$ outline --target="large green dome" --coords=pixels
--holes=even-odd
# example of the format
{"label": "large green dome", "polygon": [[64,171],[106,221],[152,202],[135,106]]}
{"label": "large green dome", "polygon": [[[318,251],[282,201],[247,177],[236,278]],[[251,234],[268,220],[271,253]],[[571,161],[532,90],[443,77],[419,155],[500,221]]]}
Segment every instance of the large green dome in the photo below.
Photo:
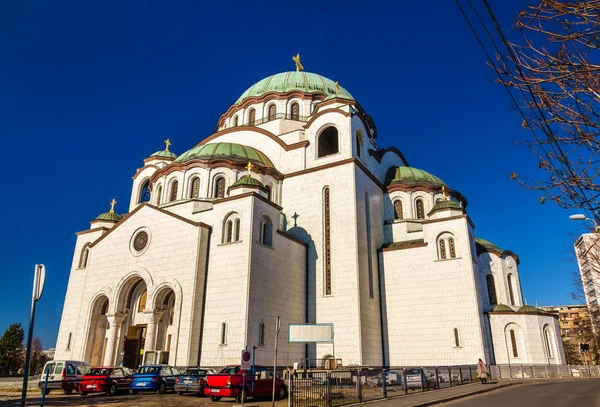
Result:
{"label": "large green dome", "polygon": [[174,162],[184,162],[196,159],[208,160],[223,159],[227,159],[238,162],[252,162],[261,166],[274,168],[274,166],[268,157],[262,152],[251,147],[234,143],[222,142],[217,143],[210,143],[197,146],[180,155]]}
{"label": "large green dome", "polygon": [[423,184],[435,187],[439,187],[443,186],[448,187],[441,179],[425,171],[416,168],[405,166],[390,168],[386,176],[385,185],[389,185],[390,183],[395,182],[406,184]]}
{"label": "large green dome", "polygon": [[[308,93],[320,92],[329,96],[336,96],[336,89],[335,82],[327,78],[317,74],[303,71],[291,71],[276,74],[265,78],[256,83],[246,90],[238,99],[234,104],[238,104],[251,97],[259,97],[269,92],[274,92],[283,93],[296,90]],[[340,85],[337,95],[339,98],[354,100],[351,94]]]}

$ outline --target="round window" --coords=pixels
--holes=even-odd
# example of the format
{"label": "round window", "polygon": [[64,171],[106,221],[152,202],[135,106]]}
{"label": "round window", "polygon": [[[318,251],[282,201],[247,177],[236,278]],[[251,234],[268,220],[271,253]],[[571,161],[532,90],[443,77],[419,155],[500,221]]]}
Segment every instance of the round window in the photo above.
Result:
{"label": "round window", "polygon": [[133,244],[134,249],[139,252],[143,250],[144,250],[148,243],[148,236],[147,232],[143,231],[141,231],[135,236]]}

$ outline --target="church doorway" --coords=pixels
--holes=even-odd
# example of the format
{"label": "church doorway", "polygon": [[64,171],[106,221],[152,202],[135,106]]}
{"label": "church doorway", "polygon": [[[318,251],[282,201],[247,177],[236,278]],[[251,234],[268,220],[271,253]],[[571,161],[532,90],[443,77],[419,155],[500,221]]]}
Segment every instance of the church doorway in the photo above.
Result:
{"label": "church doorway", "polygon": [[123,322],[120,339],[119,354],[117,358],[117,362],[122,362],[125,367],[135,369],[142,363],[145,344],[146,339],[147,325],[144,312],[148,294],[146,285],[143,279],[138,276],[129,281],[122,292],[122,297],[120,300],[120,306],[126,314],[125,321]]}
{"label": "church doorway", "polygon": [[173,290],[169,287],[165,287],[157,293],[155,301],[154,308],[158,321],[157,320],[155,350],[157,350],[170,353],[175,344],[176,328],[177,324],[176,320],[175,305],[176,296]]}
{"label": "church doorway", "polygon": [[108,323],[106,315],[108,309],[109,301],[105,295],[101,295],[93,303],[91,311],[89,328],[87,341],[86,345],[85,360],[86,361],[95,366],[102,365],[103,363],[107,343],[106,334],[108,327]]}

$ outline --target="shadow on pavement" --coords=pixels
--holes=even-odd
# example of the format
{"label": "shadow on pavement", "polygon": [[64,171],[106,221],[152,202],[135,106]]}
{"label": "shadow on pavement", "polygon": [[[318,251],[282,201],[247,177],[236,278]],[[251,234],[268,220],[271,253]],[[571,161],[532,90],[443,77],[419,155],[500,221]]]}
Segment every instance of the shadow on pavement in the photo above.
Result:
{"label": "shadow on pavement", "polygon": [[[127,401],[132,401],[138,398],[133,398],[129,395],[126,394],[109,397],[103,395],[82,397],[78,395],[67,395],[55,397],[47,397],[45,400],[44,406],[91,406],[108,405],[116,403],[123,403]],[[14,407],[19,407],[21,400],[20,395],[16,395],[14,399],[0,402],[1,406]],[[26,406],[40,406],[41,396],[28,396]]]}

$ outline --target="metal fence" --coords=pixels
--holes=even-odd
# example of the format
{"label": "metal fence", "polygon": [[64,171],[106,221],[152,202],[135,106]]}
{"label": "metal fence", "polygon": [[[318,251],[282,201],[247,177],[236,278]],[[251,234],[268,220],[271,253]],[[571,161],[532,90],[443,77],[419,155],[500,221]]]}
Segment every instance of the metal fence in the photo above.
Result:
{"label": "metal fence", "polygon": [[492,379],[517,379],[540,378],[600,378],[600,366],[595,365],[591,366],[585,365],[513,365],[494,365],[490,366],[490,372]]}
{"label": "metal fence", "polygon": [[373,400],[382,399],[415,393],[434,390],[471,383],[477,380],[476,365],[469,366],[405,367],[384,369],[378,368],[350,368],[331,370],[298,370],[286,377],[290,394],[289,403],[290,407],[333,407]]}

